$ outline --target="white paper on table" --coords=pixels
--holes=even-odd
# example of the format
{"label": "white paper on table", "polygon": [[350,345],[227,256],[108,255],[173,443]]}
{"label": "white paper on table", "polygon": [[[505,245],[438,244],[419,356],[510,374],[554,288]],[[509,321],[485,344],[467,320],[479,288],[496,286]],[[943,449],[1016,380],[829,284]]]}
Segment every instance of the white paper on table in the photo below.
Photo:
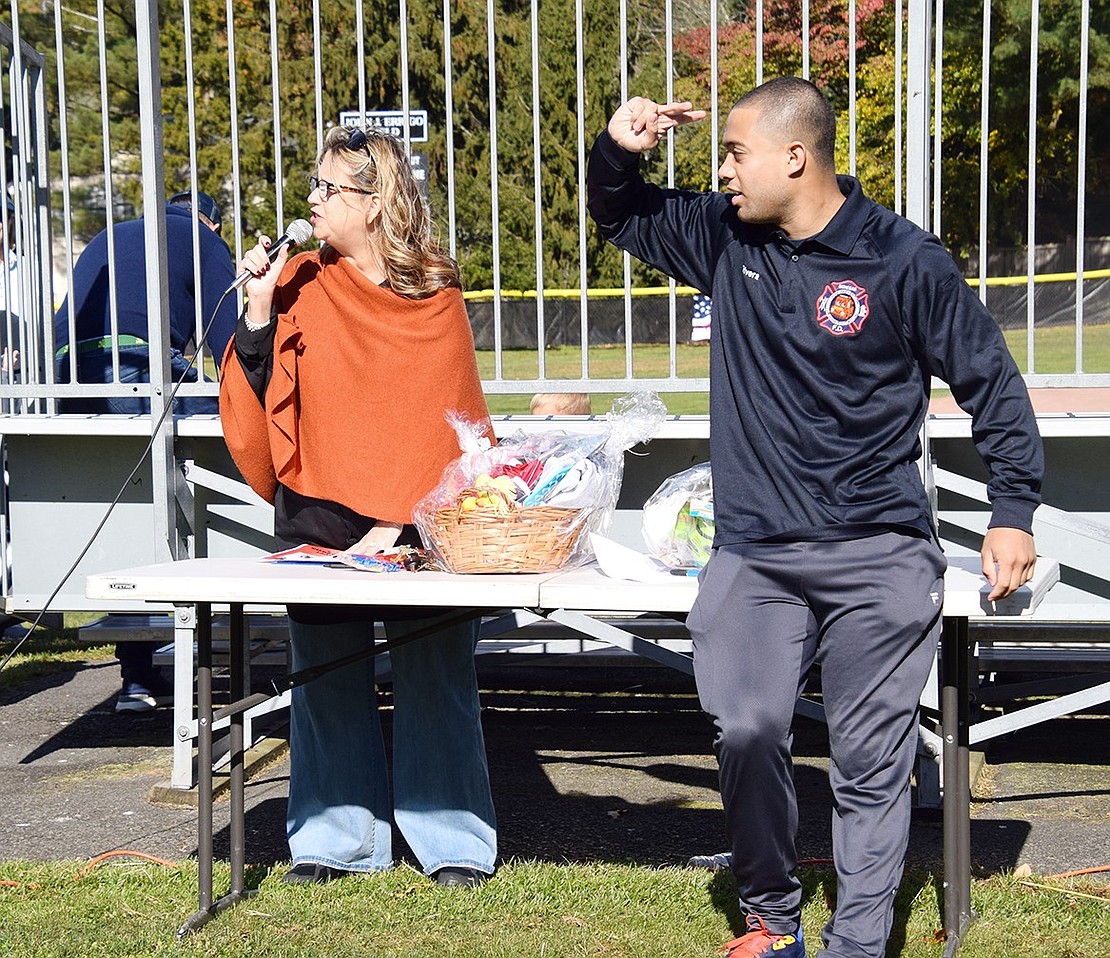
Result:
{"label": "white paper on table", "polygon": [[673,573],[660,559],[637,552],[597,533],[590,533],[590,540],[599,566],[604,574],[610,577],[642,582],[653,582],[670,581]]}

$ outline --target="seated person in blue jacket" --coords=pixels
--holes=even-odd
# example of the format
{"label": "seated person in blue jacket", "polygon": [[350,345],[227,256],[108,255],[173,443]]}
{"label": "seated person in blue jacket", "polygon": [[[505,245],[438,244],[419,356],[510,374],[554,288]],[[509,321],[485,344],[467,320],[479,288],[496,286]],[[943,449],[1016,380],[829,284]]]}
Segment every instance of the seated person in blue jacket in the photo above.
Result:
{"label": "seated person in blue jacket", "polygon": [[[109,237],[107,229],[94,236],[73,266],[73,287],[55,316],[56,380],[68,384],[75,363],[77,383],[114,383],[110,288],[114,288],[119,359],[119,382],[149,382],[148,321],[144,223],[141,217],[113,225],[114,276],[109,268]],[[195,213],[200,222],[199,237],[200,289],[196,287],[194,270],[192,193],[180,192],[171,197],[165,210],[170,320],[169,344],[171,368],[175,383],[189,365],[185,353],[195,338],[197,301],[201,304],[202,323],[208,324],[223,292],[233,284],[235,276],[230,249],[221,237],[222,217],[218,204],[208,194],[197,192]],[[152,663],[159,642],[125,641],[116,644],[123,686],[115,706],[117,712],[147,711],[172,702],[172,685]],[[149,413],[149,399],[134,397],[71,397],[59,401],[60,413],[102,413],[132,415]],[[209,331],[207,345],[218,364],[237,322],[235,296],[226,297]],[[219,414],[217,397],[191,396],[175,399],[176,414]],[[75,349],[70,346],[70,311],[76,324]],[[198,380],[195,367],[185,377],[190,383]]]}
{"label": "seated person in blue jacket", "polygon": [[8,383],[16,381],[20,366],[21,323],[29,327],[33,319],[23,307],[24,262],[25,256],[20,256],[16,243],[15,203],[10,195],[5,197],[5,209],[0,230],[0,247],[3,251],[4,263],[3,271],[5,275],[0,276],[0,354],[0,382]]}
{"label": "seated person in blue jacket", "polygon": [[[115,277],[110,272],[108,229],[93,238],[74,264],[71,290],[54,318],[57,382],[114,383],[111,292],[114,288],[120,382],[149,382],[148,324],[144,221],[140,218],[112,225]],[[166,207],[170,364],[175,383],[190,365],[185,353],[195,346],[196,307],[199,300],[203,325],[212,321],[206,344],[218,364],[233,333],[237,318],[235,297],[227,296],[213,322],[211,317],[222,294],[233,284],[235,276],[230,249],[221,237],[222,217],[218,204],[209,195],[198,191],[196,215],[200,222],[199,239],[200,289],[195,284],[191,192],[172,195]],[[60,401],[59,411],[70,413],[148,414],[149,399],[126,397],[73,397]],[[175,400],[176,414],[219,414],[217,397],[191,396]],[[75,346],[70,343],[70,313],[75,324]],[[186,374],[186,382],[198,381],[195,367]]]}

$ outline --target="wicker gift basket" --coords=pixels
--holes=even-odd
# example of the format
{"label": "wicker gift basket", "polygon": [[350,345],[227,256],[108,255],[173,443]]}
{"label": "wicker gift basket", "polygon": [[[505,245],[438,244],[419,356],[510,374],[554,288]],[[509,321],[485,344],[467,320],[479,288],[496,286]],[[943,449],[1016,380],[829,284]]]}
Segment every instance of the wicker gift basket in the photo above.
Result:
{"label": "wicker gift basket", "polygon": [[641,394],[628,401],[617,400],[602,429],[591,433],[568,433],[561,430],[512,435],[493,448],[484,437],[484,426],[449,416],[459,436],[462,455],[445,469],[441,483],[415,506],[413,517],[424,541],[448,571],[459,573],[536,573],[553,571],[591,559],[588,532],[604,532],[615,508],[621,482],[624,450],[651,438],[665,419],[665,407],[655,394]]}
{"label": "wicker gift basket", "polygon": [[432,514],[435,547],[450,570],[459,573],[498,572],[509,573],[535,573],[553,571],[562,567],[574,552],[583,526],[583,510],[544,506],[520,506],[511,501],[501,505],[481,506],[464,512],[460,505],[438,509]]}

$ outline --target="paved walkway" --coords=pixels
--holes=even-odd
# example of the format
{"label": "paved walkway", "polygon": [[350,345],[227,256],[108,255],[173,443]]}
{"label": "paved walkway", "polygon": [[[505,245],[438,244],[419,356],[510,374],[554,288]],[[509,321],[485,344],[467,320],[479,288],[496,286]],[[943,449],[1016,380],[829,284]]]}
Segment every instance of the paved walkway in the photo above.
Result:
{"label": "paved walkway", "polygon": [[[1041,388],[1028,390],[1035,412],[1040,414],[1071,413],[1075,414],[1090,413],[1110,413],[1110,388],[1069,387]],[[931,414],[948,414],[963,413],[949,394],[931,399],[929,410]]]}
{"label": "paved walkway", "polygon": [[[498,814],[502,857],[682,864],[692,855],[720,852],[725,844],[709,724],[699,710],[690,679],[661,668],[483,667],[484,719]],[[113,709],[118,674],[114,662],[87,663],[0,695],[0,825],[3,858],[84,860],[121,847],[175,860],[195,853],[195,810],[154,806],[147,797],[152,787],[168,778],[171,712],[116,714]],[[1110,716],[1059,720],[994,742],[978,778],[973,813],[973,858],[979,871],[989,873],[1026,863],[1042,875],[1110,864]],[[822,726],[802,719],[798,730],[796,778],[801,805],[801,858],[829,858],[830,797],[825,777],[827,746]],[[288,860],[283,828],[289,763],[284,758],[253,778],[248,788],[247,859],[268,866]],[[936,819],[921,815],[912,828],[910,864],[939,869],[942,854],[941,829]],[[218,855],[227,855],[227,803],[217,806]]]}

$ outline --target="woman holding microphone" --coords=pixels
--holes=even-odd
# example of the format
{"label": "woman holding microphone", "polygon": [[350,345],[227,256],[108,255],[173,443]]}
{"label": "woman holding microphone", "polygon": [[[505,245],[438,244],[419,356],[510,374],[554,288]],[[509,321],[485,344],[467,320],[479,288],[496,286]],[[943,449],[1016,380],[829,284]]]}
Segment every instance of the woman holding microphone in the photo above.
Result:
{"label": "woman holding microphone", "polygon": [[[451,409],[489,426],[457,266],[440,248],[402,143],[387,134],[334,128],[326,136],[308,198],[317,249],[291,256],[280,249],[271,264],[267,237],[245,255],[247,305],[225,357],[221,385],[221,417],[228,448],[252,488],[275,505],[275,535],[283,548],[309,543],[364,554],[420,542],[411,521],[413,505],[437,484],[444,467],[459,455],[458,439],[444,416]],[[425,872],[442,885],[477,885],[495,871],[496,835],[473,660],[478,621],[441,629],[391,651],[394,702],[392,802],[370,657],[294,688],[290,715],[291,763],[287,829],[293,864],[284,882],[318,882],[392,866],[391,825],[394,820]],[[351,607],[289,605],[293,670],[300,671],[367,649],[373,641],[375,611]],[[376,610],[390,639],[429,625],[426,611]]]}

